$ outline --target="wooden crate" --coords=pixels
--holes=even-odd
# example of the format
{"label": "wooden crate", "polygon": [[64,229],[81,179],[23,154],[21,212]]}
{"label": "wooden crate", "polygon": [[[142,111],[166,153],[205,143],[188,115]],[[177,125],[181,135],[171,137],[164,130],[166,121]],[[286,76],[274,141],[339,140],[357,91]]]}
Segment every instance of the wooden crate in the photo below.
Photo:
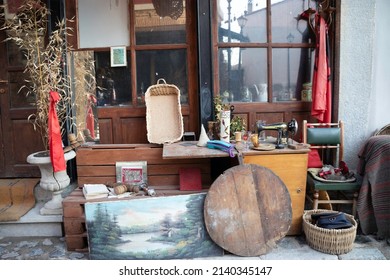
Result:
{"label": "wooden crate", "polygon": [[[179,170],[182,167],[195,167],[200,168],[202,179],[203,191],[207,191],[211,183],[211,177],[210,172],[211,166],[210,159],[167,160],[162,158],[162,145],[132,145],[121,144],[117,145],[93,145],[80,147],[77,151],[77,156],[76,161],[79,187],[75,190],[63,200],[63,218],[65,238],[68,251],[88,251],[88,240],[86,227],[84,206],[87,201],[84,197],[81,188],[83,184],[94,183],[100,183],[107,184],[116,182],[116,173],[115,164],[119,161],[147,161],[148,184],[150,188],[154,188],[159,196],[164,196],[194,193],[196,191],[179,191],[179,185],[180,181]],[[104,201],[104,199],[92,201]],[[135,199],[133,198],[122,198],[125,199]]]}

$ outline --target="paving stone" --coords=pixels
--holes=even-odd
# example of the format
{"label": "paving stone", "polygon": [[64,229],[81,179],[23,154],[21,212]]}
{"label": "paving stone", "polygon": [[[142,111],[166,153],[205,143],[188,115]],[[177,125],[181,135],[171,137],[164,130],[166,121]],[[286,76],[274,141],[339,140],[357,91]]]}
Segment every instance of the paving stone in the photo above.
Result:
{"label": "paving stone", "polygon": [[294,250],[282,248],[278,248],[265,255],[259,257],[263,260],[338,260],[338,256],[334,255],[326,254],[315,250],[311,248],[307,245],[306,245]]}
{"label": "paving stone", "polygon": [[296,238],[288,236],[283,238],[277,242],[277,248],[290,249],[296,249],[301,247],[300,241],[299,243]]}
{"label": "paving stone", "polygon": [[357,247],[359,248],[355,248],[346,254],[341,255],[338,257],[342,260],[386,260],[386,258],[381,252],[378,248],[367,248]]}
{"label": "paving stone", "polygon": [[16,252],[12,252],[5,254],[0,257],[3,259],[10,259],[18,257],[20,255]]}
{"label": "paving stone", "polygon": [[64,258],[65,256],[65,252],[63,250],[55,249],[54,251],[49,254],[49,258],[52,259],[57,259]]}
{"label": "paving stone", "polygon": [[357,235],[355,239],[355,243],[360,244],[364,244],[369,243],[374,241],[370,238],[370,237],[362,235]]}
{"label": "paving stone", "polygon": [[26,247],[31,248],[36,246],[39,242],[37,241],[32,242],[28,241],[22,241],[17,245],[19,248]]}
{"label": "paving stone", "polygon": [[[298,236],[287,236],[278,241],[275,248],[265,255],[253,257],[242,257],[227,253],[223,256],[219,257],[208,257],[200,259],[213,260],[381,260],[390,259],[390,247],[385,240],[378,240],[373,236],[357,236],[354,246],[351,252],[341,255],[335,255],[327,254],[314,250],[306,243],[304,235]],[[63,259],[76,260],[89,259],[89,252],[81,252],[67,251],[65,241],[63,237],[40,237],[9,237],[5,238],[0,238],[0,259],[6,259],[25,260],[29,259],[40,260],[54,259],[58,260]]]}
{"label": "paving stone", "polygon": [[79,259],[83,259],[85,256],[85,255],[81,253],[76,252],[74,253],[69,254],[69,258],[75,260]]}
{"label": "paving stone", "polygon": [[0,243],[0,247],[6,247],[12,244],[12,242],[9,242],[5,243]]}
{"label": "paving stone", "polygon": [[31,250],[28,255],[28,256],[33,257],[40,256],[44,255],[45,251],[40,248],[36,248],[32,250]]}
{"label": "paving stone", "polygon": [[42,244],[48,246],[54,245],[53,244],[53,242],[49,239],[47,238],[43,240]]}

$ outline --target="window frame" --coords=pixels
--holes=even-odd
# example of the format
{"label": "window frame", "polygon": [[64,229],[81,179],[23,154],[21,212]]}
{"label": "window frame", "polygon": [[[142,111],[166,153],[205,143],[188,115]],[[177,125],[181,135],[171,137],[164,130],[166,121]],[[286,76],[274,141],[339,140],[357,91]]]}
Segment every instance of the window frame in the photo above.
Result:
{"label": "window frame", "polygon": [[[128,143],[129,139],[128,132],[124,132],[127,128],[121,123],[126,119],[132,119],[137,122],[136,126],[140,133],[147,132],[142,123],[146,123],[146,113],[145,104],[137,104],[137,75],[136,54],[138,51],[159,50],[170,50],[185,49],[187,57],[187,80],[188,102],[181,105],[185,131],[193,131],[197,133],[200,129],[199,120],[198,72],[197,32],[196,20],[197,0],[185,0],[186,18],[186,42],[178,44],[164,44],[142,45],[136,45],[134,4],[133,0],[129,0],[128,7],[129,17],[130,46],[125,46],[129,56],[131,88],[128,90],[131,97],[131,104],[123,106],[116,106],[98,107],[99,127],[104,127],[104,131],[108,131],[103,143]],[[87,49],[79,48],[78,41],[78,28],[77,0],[67,0],[65,8],[68,19],[73,18],[76,19],[68,24],[74,30],[74,34],[68,41],[76,51],[89,50],[98,51],[109,51],[110,47],[104,48],[89,48]],[[146,133],[144,137],[137,137],[137,143],[147,143]]]}
{"label": "window frame", "polygon": [[[266,17],[267,41],[263,43],[259,42],[229,42],[218,42],[218,21],[217,23],[218,14],[217,16],[218,11],[217,7],[218,3],[218,0],[212,0],[212,7],[213,19],[212,23],[213,43],[213,54],[214,60],[213,62],[216,81],[219,81],[218,53],[220,49],[235,48],[261,48],[266,49],[267,63],[267,80],[268,90],[267,94],[268,98],[268,103],[278,103],[272,100],[273,93],[271,84],[272,86],[273,76],[273,64],[272,55],[273,49],[282,49],[286,48],[289,49],[296,48],[300,49],[304,48],[311,49],[315,48],[315,42],[311,43],[287,43],[272,42],[271,8],[272,10],[271,0],[266,0]],[[213,86],[215,95],[219,93],[219,83],[215,82]],[[288,101],[291,102],[302,102],[299,100],[295,101]]]}
{"label": "window frame", "polygon": [[[268,123],[285,122],[290,121],[293,117],[299,124],[305,119],[312,121],[316,121],[311,115],[311,108],[312,102],[306,102],[299,100],[293,101],[273,102],[272,97],[272,87],[268,86],[268,102],[230,102],[234,107],[234,115],[238,115],[246,121],[247,129],[255,130],[255,124],[257,120],[264,120]],[[212,36],[213,78],[213,96],[219,95],[219,85],[218,52],[219,48],[233,47],[254,48],[260,47],[267,49],[267,84],[272,86],[272,50],[283,48],[306,48],[315,49],[315,42],[311,43],[275,43],[271,42],[272,33],[271,20],[271,0],[267,0],[266,27],[268,31],[266,43],[241,43],[235,42],[227,43],[218,41],[217,4],[217,0],[211,0]],[[336,7],[336,11],[332,15],[332,23],[329,28],[329,34],[331,53],[329,58],[332,70],[331,78],[332,80],[332,94],[333,104],[337,104],[338,100],[338,79],[337,74],[339,70],[338,68],[336,39],[339,20],[337,17],[340,6],[339,1],[331,0],[327,0],[332,7]],[[332,106],[332,115],[333,119],[337,119],[338,111],[336,106]],[[294,136],[294,140],[301,141],[301,136],[299,132],[298,135]],[[275,136],[275,132],[270,135]]]}

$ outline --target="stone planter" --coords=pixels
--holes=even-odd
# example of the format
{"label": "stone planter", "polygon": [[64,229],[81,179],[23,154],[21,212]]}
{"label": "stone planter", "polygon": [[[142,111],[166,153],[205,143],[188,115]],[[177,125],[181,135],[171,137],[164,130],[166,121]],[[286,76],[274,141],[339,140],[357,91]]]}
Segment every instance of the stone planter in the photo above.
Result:
{"label": "stone planter", "polygon": [[[41,173],[41,177],[39,185],[45,190],[52,192],[52,199],[45,203],[43,207],[39,210],[41,215],[62,215],[62,201],[63,199],[61,195],[62,191],[70,184],[70,179],[66,171],[53,172],[51,160],[48,152],[41,152],[43,151],[30,154],[27,158],[27,162],[33,165],[37,165],[39,168]],[[66,162],[74,158],[77,154],[72,150],[64,154]]]}

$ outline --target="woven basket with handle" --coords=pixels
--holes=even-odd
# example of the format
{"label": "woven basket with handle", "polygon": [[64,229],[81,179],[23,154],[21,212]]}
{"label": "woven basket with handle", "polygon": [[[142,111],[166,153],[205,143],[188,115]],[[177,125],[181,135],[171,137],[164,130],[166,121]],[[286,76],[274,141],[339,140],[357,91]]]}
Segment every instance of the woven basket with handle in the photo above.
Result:
{"label": "woven basket with handle", "polygon": [[316,213],[331,212],[338,213],[337,211],[333,211],[320,209],[310,210],[304,212],[303,219],[303,228],[306,238],[306,240],[309,246],[314,249],[321,252],[331,254],[343,254],[347,253],[353,249],[353,245],[356,237],[357,223],[353,216],[348,214],[344,214],[351,223],[352,223],[352,227],[344,229],[327,229],[316,226],[311,223],[311,215]]}
{"label": "woven basket with handle", "polygon": [[147,136],[150,143],[160,144],[169,143],[180,141],[184,133],[182,113],[181,114],[180,91],[178,87],[172,84],[167,84],[164,79],[159,79],[156,84],[149,87],[145,94],[145,95],[147,130]]}

